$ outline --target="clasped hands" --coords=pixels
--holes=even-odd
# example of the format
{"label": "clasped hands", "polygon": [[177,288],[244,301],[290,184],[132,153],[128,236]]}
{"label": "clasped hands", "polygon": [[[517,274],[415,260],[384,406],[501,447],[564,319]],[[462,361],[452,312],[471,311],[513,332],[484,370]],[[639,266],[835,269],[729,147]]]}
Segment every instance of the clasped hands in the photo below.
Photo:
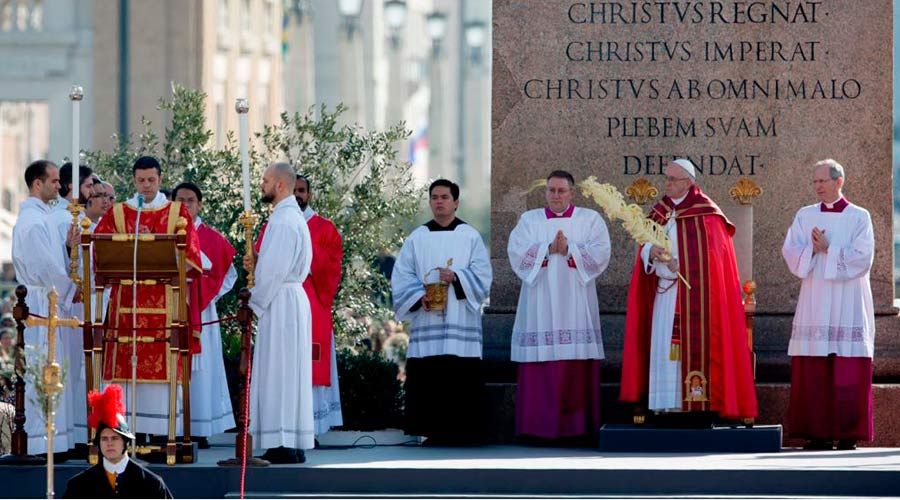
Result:
{"label": "clasped hands", "polygon": [[548,248],[548,254],[557,254],[565,256],[568,255],[568,244],[567,239],[562,231],[563,230],[559,230],[556,235],[554,239],[550,244]]}
{"label": "clasped hands", "polygon": [[651,261],[664,263],[671,273],[679,273],[679,265],[678,260],[673,258],[666,250],[659,246],[653,245],[650,250],[650,255]]}
{"label": "clasped hands", "polygon": [[822,253],[827,254],[829,245],[829,241],[825,235],[825,230],[820,229],[816,227],[812,230],[811,234],[813,245],[813,254]]}

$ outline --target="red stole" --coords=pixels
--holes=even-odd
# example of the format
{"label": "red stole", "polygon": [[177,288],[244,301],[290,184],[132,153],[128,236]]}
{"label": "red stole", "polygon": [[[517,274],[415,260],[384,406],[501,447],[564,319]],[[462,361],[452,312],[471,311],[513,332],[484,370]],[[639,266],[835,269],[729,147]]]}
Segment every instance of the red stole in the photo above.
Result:
{"label": "red stole", "polygon": [[[333,222],[318,215],[314,215],[307,222],[311,238],[313,254],[310,273],[303,285],[309,301],[312,317],[312,342],[313,384],[317,386],[331,386],[331,351],[333,347],[333,309],[335,296],[341,279],[342,247],[342,239]],[[264,224],[254,245],[255,251],[259,253],[266,228]]]}
{"label": "red stole", "polygon": [[215,298],[221,288],[229,268],[236,254],[236,250],[221,233],[205,224],[201,223],[197,228],[197,232],[201,251],[208,257],[212,264],[211,269],[203,271],[199,289],[199,310],[204,311]]}
{"label": "red stole", "polygon": [[[732,240],[735,228],[716,204],[697,187],[693,186],[686,197],[677,207],[667,196],[651,210],[649,217],[662,225],[670,218],[675,218],[678,237],[679,270],[691,285],[690,291],[679,281],[673,341],[680,341],[684,411],[714,411],[726,418],[748,418],[757,416],[757,404],[740,285]],[[651,321],[658,280],[655,275],[647,275],[643,270],[643,263],[638,253],[633,269],[628,301],[620,399],[629,402],[640,402],[646,398],[648,388]]]}
{"label": "red stole", "polygon": [[[109,326],[119,329],[111,333],[116,337],[129,337],[134,334],[143,337],[152,336],[162,341],[169,334],[168,330],[142,330],[132,333],[131,328],[164,328],[171,324],[177,307],[171,288],[165,285],[139,285],[136,324],[132,323],[133,298],[131,286],[117,286],[111,287]],[[141,212],[141,233],[174,234],[178,217],[185,218],[187,238],[186,259],[189,265],[189,276],[196,278],[199,274],[200,252],[198,239],[189,212],[178,202],[169,202],[162,207],[154,209],[144,208]],[[138,342],[137,347],[138,362],[137,373],[138,382],[160,382],[166,380],[169,355],[164,342],[144,343]],[[130,343],[105,343],[103,376],[105,380],[127,381],[131,376],[131,347]],[[95,230],[95,234],[134,233],[137,214],[137,209],[123,203],[117,203],[102,217]],[[190,337],[190,353],[200,353],[199,339],[200,327],[195,326]],[[200,309],[190,302],[188,306],[189,321],[194,325],[200,325]],[[196,296],[194,290],[189,290],[189,300]],[[179,363],[177,376],[181,377],[181,367]]]}

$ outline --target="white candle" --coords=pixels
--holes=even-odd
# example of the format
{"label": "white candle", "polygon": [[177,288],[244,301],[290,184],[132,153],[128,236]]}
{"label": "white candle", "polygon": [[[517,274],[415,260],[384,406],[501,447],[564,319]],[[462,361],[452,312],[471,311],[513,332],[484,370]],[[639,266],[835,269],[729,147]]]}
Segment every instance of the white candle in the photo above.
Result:
{"label": "white candle", "polygon": [[242,169],[243,193],[243,199],[244,211],[249,213],[251,211],[250,192],[249,150],[248,122],[247,113],[250,108],[246,99],[240,98],[236,100],[235,108],[239,115],[239,139]]}
{"label": "white candle", "polygon": [[[83,98],[83,89],[79,86],[73,86],[70,92],[69,96],[72,103],[72,153],[71,160],[72,166],[73,192],[79,188],[74,181],[77,177],[80,165],[80,103]],[[77,201],[77,196],[74,197]]]}

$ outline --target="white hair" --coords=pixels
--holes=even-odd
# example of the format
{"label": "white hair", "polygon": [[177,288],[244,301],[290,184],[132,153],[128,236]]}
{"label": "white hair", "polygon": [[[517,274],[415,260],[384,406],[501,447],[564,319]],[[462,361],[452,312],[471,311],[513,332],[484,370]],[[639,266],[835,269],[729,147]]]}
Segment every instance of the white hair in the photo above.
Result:
{"label": "white hair", "polygon": [[832,180],[836,180],[840,178],[846,179],[845,176],[844,167],[833,159],[828,158],[824,160],[818,161],[814,166],[814,170],[816,170],[820,167],[828,167],[829,171],[829,175]]}

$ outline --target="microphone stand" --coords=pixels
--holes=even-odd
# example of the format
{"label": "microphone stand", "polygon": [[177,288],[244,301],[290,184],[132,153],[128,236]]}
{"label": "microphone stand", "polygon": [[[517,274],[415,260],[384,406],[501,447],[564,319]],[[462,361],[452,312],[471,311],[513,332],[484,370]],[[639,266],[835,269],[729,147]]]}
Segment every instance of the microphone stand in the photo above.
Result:
{"label": "microphone stand", "polygon": [[[137,323],[136,319],[138,306],[137,295],[137,265],[138,245],[140,230],[140,218],[144,203],[144,196],[141,194],[137,194],[137,213],[135,226],[133,258],[132,295],[132,329],[136,328]],[[131,408],[131,429],[134,434],[136,431],[136,400],[137,356],[136,352],[137,340],[137,330],[131,332],[132,347],[131,364],[131,391],[132,395]],[[136,458],[136,438],[132,442],[132,457]]]}

